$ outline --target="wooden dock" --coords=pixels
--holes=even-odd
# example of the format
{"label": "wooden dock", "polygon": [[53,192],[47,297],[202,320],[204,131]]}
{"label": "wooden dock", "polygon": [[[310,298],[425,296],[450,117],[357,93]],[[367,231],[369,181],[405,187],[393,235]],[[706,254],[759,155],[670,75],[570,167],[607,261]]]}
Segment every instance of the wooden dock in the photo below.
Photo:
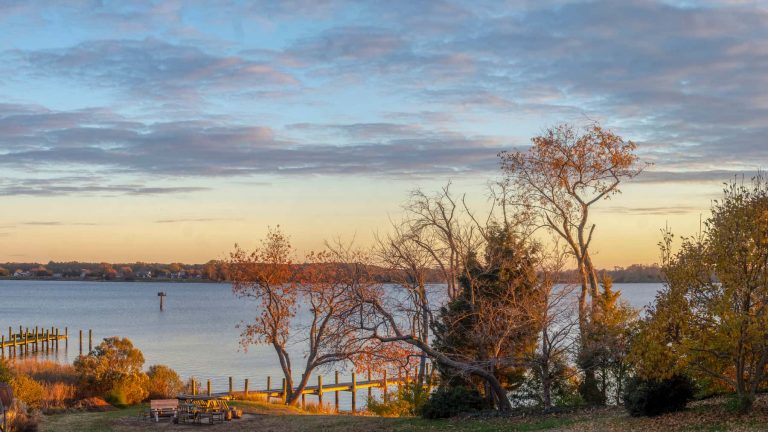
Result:
{"label": "wooden dock", "polygon": [[[301,405],[303,409],[306,405],[306,395],[316,396],[319,405],[324,406],[324,395],[332,393],[334,397],[334,405],[336,412],[339,412],[339,392],[351,392],[351,413],[357,413],[357,392],[363,390],[367,391],[369,399],[372,395],[372,389],[376,388],[381,389],[386,398],[391,386],[397,386],[398,389],[412,381],[410,374],[406,371],[404,378],[399,372],[397,379],[388,378],[386,370],[379,379],[372,379],[370,370],[365,380],[358,382],[356,373],[351,373],[350,381],[340,382],[340,373],[336,370],[333,383],[324,383],[322,374],[317,376],[317,385],[307,385],[303,390],[301,396]],[[240,397],[247,397],[254,394],[265,396],[267,400],[274,399],[285,401],[287,397],[286,379],[282,378],[282,386],[278,388],[272,388],[272,377],[267,377],[266,388],[249,390],[249,380],[245,378],[242,390],[235,390],[233,384],[233,378],[229,376],[229,392],[211,392],[211,379],[207,380],[206,388],[204,392],[198,390],[195,386],[195,380],[193,376],[192,395],[204,394],[210,396],[235,398]],[[431,382],[431,373],[427,372],[428,382]]]}
{"label": "wooden dock", "polygon": [[[19,326],[17,333],[13,327],[9,327],[7,336],[4,334],[0,335],[0,357],[13,357],[32,353],[58,351],[59,347],[59,342],[63,341],[65,349],[68,349],[69,335],[67,326],[62,333],[58,327],[42,328],[38,326],[32,328]],[[92,330],[88,330],[88,353],[93,349],[93,334]],[[83,331],[79,330],[79,354],[83,355]]]}

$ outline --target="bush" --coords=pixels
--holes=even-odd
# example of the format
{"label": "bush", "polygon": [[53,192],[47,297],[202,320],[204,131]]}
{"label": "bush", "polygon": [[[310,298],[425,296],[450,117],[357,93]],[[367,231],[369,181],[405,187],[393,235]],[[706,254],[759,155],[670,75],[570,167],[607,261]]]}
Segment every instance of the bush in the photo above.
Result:
{"label": "bush", "polygon": [[91,352],[85,356],[80,356],[74,361],[74,366],[79,375],[82,386],[93,393],[114,401],[119,405],[127,405],[143,401],[147,396],[148,379],[142,370],[144,362],[143,354],[126,338],[111,337],[105,339]]}
{"label": "bush", "polygon": [[146,399],[149,394],[148,389],[149,379],[145,373],[141,372],[122,377],[119,381],[116,382],[110,391],[106,396],[107,398],[112,397],[118,402],[114,405],[122,407],[139,403]]}
{"label": "bush", "polygon": [[653,416],[683,410],[694,394],[694,384],[687,376],[675,375],[668,379],[662,380],[653,380],[634,377],[628,383],[623,398],[626,410],[633,416]]}
{"label": "bush", "polygon": [[413,416],[418,414],[423,406],[429,398],[429,393],[416,383],[403,386],[394,394],[388,394],[381,400],[374,398],[369,398],[367,406],[368,410],[379,416],[392,417]]}
{"label": "bush", "polygon": [[480,394],[476,390],[458,386],[456,387],[440,388],[431,395],[421,409],[421,413],[422,417],[429,419],[449,418],[457,415],[461,413],[471,412],[480,410],[485,406],[485,402]]}
{"label": "bush", "polygon": [[38,409],[40,408],[46,392],[44,386],[30,377],[24,374],[18,374],[11,379],[11,386],[13,390],[15,398],[16,398],[22,401],[31,408]]}
{"label": "bush", "polygon": [[40,412],[36,410],[31,412],[24,402],[16,398],[7,414],[7,423],[10,431],[19,432],[36,432],[41,419]]}
{"label": "bush", "polygon": [[13,376],[12,372],[8,363],[4,358],[0,358],[0,383],[10,383]]}
{"label": "bush", "polygon": [[148,386],[149,398],[158,399],[174,397],[183,391],[184,385],[178,374],[172,369],[163,365],[154,365],[149,368],[148,376],[149,380]]}

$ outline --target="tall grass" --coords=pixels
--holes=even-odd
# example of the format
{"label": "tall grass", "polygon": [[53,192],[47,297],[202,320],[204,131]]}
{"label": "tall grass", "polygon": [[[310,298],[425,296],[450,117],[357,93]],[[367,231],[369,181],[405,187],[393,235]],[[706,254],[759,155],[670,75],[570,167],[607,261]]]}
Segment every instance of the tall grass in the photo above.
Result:
{"label": "tall grass", "polygon": [[77,384],[79,377],[73,366],[68,364],[63,364],[48,360],[43,360],[32,358],[14,360],[11,364],[11,369],[17,373],[25,374],[42,383],[56,383]]}
{"label": "tall grass", "polygon": [[[22,379],[17,379],[13,382],[19,386],[27,386],[33,391],[32,387],[42,386],[42,396],[39,401],[35,401],[35,405],[39,404],[40,409],[46,412],[60,410],[66,408],[68,404],[78,398],[79,390],[77,385],[79,377],[72,365],[58,363],[48,360],[41,360],[32,358],[14,360],[9,366],[16,376],[25,376],[31,378],[34,382]],[[16,393],[24,393],[27,388],[18,388]]]}

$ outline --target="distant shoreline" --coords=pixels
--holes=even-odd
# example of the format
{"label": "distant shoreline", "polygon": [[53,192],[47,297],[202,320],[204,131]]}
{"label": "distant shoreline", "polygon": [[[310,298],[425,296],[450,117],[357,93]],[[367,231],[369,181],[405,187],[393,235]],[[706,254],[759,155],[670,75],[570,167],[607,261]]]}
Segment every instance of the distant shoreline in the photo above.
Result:
{"label": "distant shoreline", "polygon": [[202,283],[225,284],[230,283],[226,281],[217,281],[206,279],[153,279],[139,278],[131,280],[118,279],[70,278],[37,277],[24,277],[2,276],[0,280],[17,281],[45,281],[52,282],[56,281],[69,282],[123,282],[130,283],[134,282],[139,283]]}

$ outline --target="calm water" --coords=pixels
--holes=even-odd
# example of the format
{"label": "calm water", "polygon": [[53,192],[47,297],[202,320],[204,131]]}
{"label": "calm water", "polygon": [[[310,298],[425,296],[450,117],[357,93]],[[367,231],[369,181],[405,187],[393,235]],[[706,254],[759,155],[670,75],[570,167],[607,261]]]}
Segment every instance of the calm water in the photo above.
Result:
{"label": "calm water", "polygon": [[[254,305],[234,297],[229,284],[197,283],[144,283],[53,281],[18,281],[0,280],[0,331],[7,332],[8,326],[32,326],[69,328],[70,340],[68,354],[60,348],[59,360],[72,362],[78,353],[78,330],[83,329],[87,340],[87,329],[94,329],[94,346],[104,337],[119,335],[130,338],[144,353],[147,367],[153,364],[166,364],[175,369],[185,379],[194,375],[202,380],[211,379],[214,391],[226,391],[229,375],[235,379],[235,389],[241,389],[245,378],[249,378],[251,389],[264,388],[267,376],[272,375],[273,387],[279,387],[281,374],[272,346],[250,346],[246,352],[239,345],[238,323],[252,319],[254,315]],[[660,284],[615,284],[615,288],[622,290],[622,296],[634,306],[641,307],[650,303]],[[301,345],[293,347],[292,361],[296,370],[303,362]],[[166,291],[165,311],[159,312],[158,291]],[[350,405],[350,394],[341,392],[343,408]],[[325,382],[329,383],[333,372],[326,372]],[[361,402],[365,400],[366,392],[358,393]],[[348,381],[348,373],[344,373],[343,381]]]}

